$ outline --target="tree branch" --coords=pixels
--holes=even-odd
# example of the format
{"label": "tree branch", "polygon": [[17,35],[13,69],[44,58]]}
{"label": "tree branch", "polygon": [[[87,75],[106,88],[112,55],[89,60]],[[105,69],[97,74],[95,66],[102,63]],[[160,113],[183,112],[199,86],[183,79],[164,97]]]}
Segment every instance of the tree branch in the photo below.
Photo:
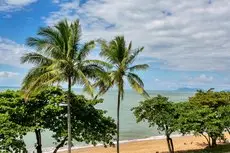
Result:
{"label": "tree branch", "polygon": [[56,146],[55,151],[54,149],[53,153],[57,153],[58,149],[64,146],[64,145],[67,140],[68,136],[66,136],[61,142],[60,144]]}

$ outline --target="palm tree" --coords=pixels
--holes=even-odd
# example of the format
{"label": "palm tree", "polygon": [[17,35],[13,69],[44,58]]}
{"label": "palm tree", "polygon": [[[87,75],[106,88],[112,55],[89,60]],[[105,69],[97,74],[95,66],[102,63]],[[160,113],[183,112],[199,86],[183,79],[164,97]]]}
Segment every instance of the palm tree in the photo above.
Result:
{"label": "palm tree", "polygon": [[99,60],[88,60],[87,56],[94,47],[96,42],[90,41],[83,44],[80,42],[81,32],[81,27],[78,19],[71,23],[68,23],[67,20],[62,20],[52,27],[44,27],[39,29],[38,34],[37,32],[38,37],[32,37],[28,38],[27,43],[30,47],[35,47],[36,52],[27,53],[21,57],[21,63],[31,63],[35,65],[28,73],[25,77],[22,84],[22,90],[28,95],[32,92],[40,89],[46,86],[67,82],[68,86],[68,94],[67,98],[68,104],[68,151],[70,153],[71,151],[71,105],[70,107],[71,99],[71,89],[74,84],[79,84],[84,86],[84,90],[93,95],[93,88],[89,80],[96,79],[103,74],[105,70],[109,65]]}
{"label": "palm tree", "polygon": [[117,153],[119,153],[119,127],[120,103],[122,99],[123,101],[124,95],[124,79],[126,78],[133,89],[139,93],[145,95],[143,96],[148,96],[147,92],[144,89],[144,84],[140,77],[136,74],[135,75],[134,71],[139,70],[144,70],[148,68],[148,64],[143,64],[133,65],[134,62],[138,54],[143,51],[143,47],[136,49],[132,50],[132,43],[131,41],[127,47],[125,41],[124,36],[117,36],[117,37],[108,43],[107,42],[103,40],[98,40],[101,45],[101,51],[100,55],[104,57],[108,62],[109,63],[114,66],[111,72],[109,72],[110,79],[110,83],[102,81],[97,84],[101,89],[102,93],[106,92],[110,87],[115,85],[118,89],[117,108]]}

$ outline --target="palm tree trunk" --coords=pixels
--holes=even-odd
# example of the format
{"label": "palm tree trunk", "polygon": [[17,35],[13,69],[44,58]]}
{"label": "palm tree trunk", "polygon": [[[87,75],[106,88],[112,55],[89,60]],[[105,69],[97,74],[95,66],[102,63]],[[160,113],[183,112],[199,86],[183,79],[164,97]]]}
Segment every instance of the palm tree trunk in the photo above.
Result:
{"label": "palm tree trunk", "polygon": [[118,97],[117,110],[117,153],[119,153],[119,122],[120,108],[120,99],[121,101],[120,93],[120,89],[118,89]]}
{"label": "palm tree trunk", "polygon": [[67,110],[67,114],[68,112],[67,116],[68,120],[67,118],[68,122],[68,153],[71,153],[71,149],[72,145],[71,140],[72,139],[71,136],[71,77],[69,77],[68,80],[68,104],[67,108],[68,106]]}

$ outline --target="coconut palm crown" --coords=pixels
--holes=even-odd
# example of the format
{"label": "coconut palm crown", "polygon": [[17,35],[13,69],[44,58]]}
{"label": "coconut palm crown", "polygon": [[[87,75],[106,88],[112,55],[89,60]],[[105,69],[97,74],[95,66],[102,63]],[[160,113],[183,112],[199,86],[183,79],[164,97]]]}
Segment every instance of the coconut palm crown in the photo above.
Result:
{"label": "coconut palm crown", "polygon": [[79,84],[84,86],[86,91],[87,91],[91,94],[93,93],[93,89],[90,83],[89,79],[94,79],[98,78],[99,74],[104,71],[109,65],[99,60],[88,60],[87,56],[90,52],[95,46],[95,41],[90,41],[83,44],[80,43],[81,31],[79,20],[77,20],[69,24],[66,19],[58,23],[52,27],[48,27],[40,28],[37,35],[41,37],[32,37],[28,38],[27,43],[30,47],[35,47],[36,52],[28,53],[21,57],[21,63],[27,63],[34,64],[34,66],[28,73],[24,79],[22,85],[22,89],[29,91],[35,90],[55,83],[61,83],[66,82],[71,85]]}

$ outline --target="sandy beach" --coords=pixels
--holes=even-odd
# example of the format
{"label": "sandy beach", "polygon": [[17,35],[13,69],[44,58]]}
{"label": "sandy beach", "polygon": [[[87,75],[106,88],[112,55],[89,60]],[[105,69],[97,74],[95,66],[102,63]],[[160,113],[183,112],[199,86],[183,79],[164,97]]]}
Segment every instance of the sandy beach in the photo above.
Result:
{"label": "sandy beach", "polygon": [[[167,144],[165,139],[160,139],[158,140],[148,140],[133,142],[129,142],[120,144],[120,149],[122,153],[151,153],[162,152],[166,152],[168,151]],[[173,139],[175,150],[176,151],[184,151],[189,150],[202,149],[208,146],[206,141],[203,137],[197,136],[198,137],[192,136],[182,136],[180,137],[174,137]],[[116,153],[116,148],[108,147],[110,148],[98,147],[89,147],[91,148],[78,149],[72,152],[75,153]],[[226,136],[229,140],[230,139],[230,135],[228,134],[226,134]],[[64,153],[66,152],[61,152]]]}

